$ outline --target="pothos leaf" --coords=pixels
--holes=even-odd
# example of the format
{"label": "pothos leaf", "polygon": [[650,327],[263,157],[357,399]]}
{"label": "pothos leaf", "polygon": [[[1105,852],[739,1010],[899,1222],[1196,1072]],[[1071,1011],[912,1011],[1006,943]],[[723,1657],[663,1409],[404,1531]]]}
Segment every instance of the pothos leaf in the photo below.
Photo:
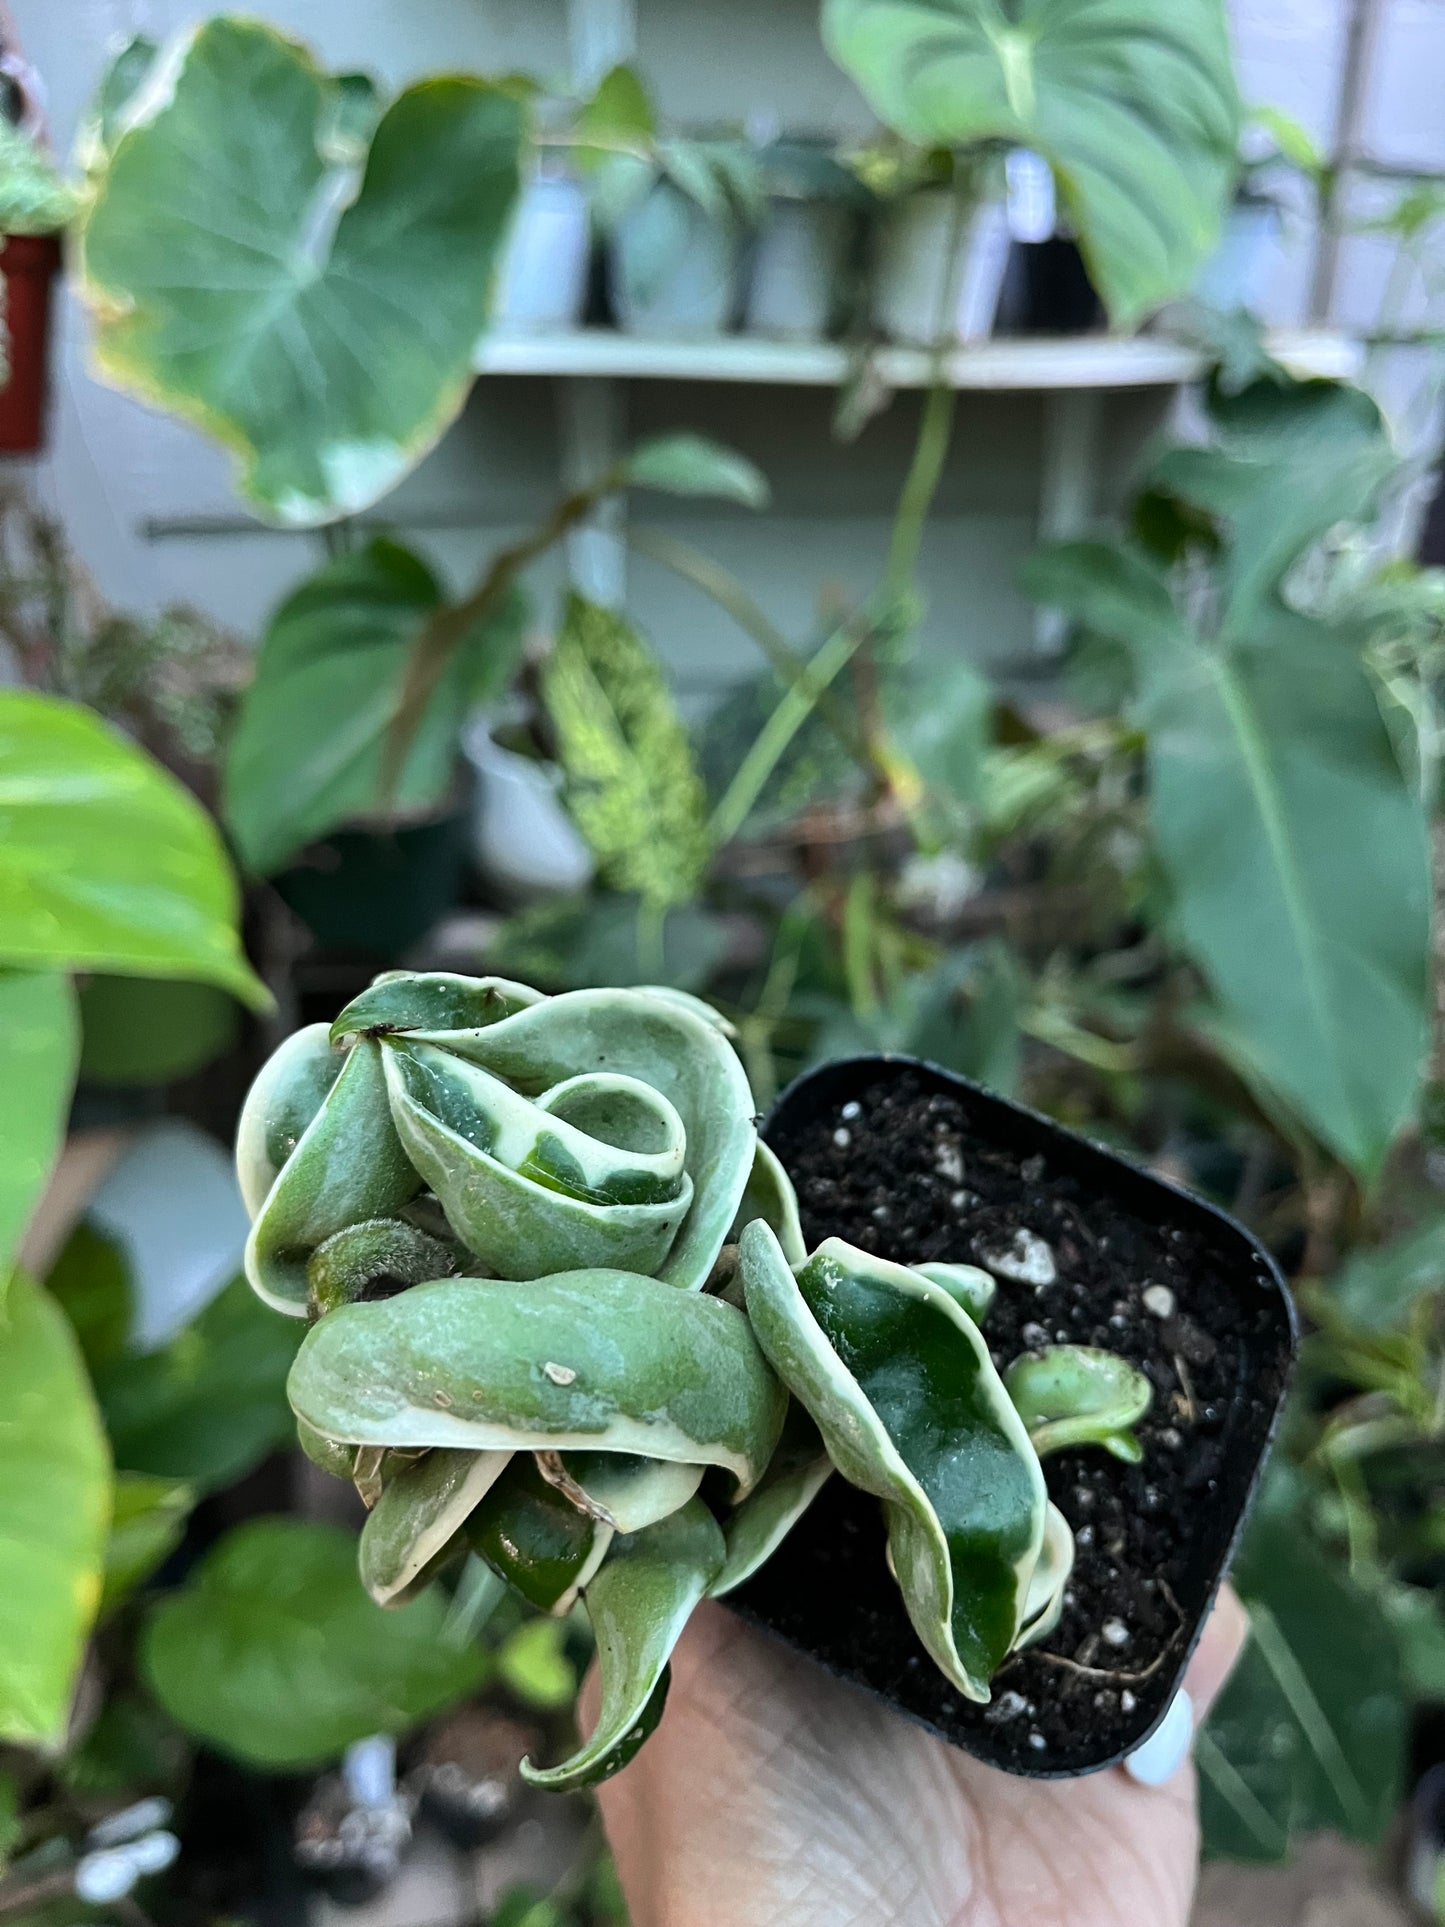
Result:
{"label": "pothos leaf", "polygon": [[769,1227],[757,1220],[742,1233],[740,1253],[749,1317],[772,1366],[817,1424],[834,1464],[846,1479],[883,1499],[892,1559],[909,1617],[929,1653],[959,1690],[973,1700],[987,1701],[990,1679],[1018,1637],[1044,1538],[1047,1499],[1040,1465],[977,1329],[953,1297],[919,1273],[869,1256],[837,1240],[827,1240],[795,1276]]}
{"label": "pothos leaf", "polygon": [[573,595],[544,677],[544,695],[556,730],[570,809],[609,883],[663,909],[692,898],[709,857],[706,794],[685,726],[677,712],[658,662],[632,627],[619,615]]}
{"label": "pothos leaf", "polygon": [[5,1150],[0,1172],[0,1300],[20,1243],[62,1148],[79,1053],[80,1035],[75,993],[66,976],[47,972],[0,972],[0,1138]]}
{"label": "pothos leaf", "polygon": [[522,1774],[532,1784],[555,1790],[569,1790],[595,1783],[622,1769],[660,1718],[666,1664],[691,1614],[723,1565],[723,1535],[702,1501],[695,1500],[662,1522],[614,1542],[609,1557],[584,1591],[584,1602],[594,1631],[601,1684],[601,1709],[590,1740],[563,1764],[547,1770],[523,1763]]}
{"label": "pothos leaf", "polygon": [[454,1448],[473,1451],[603,1449],[726,1469],[745,1494],[761,1477],[783,1424],[785,1399],[740,1311],[716,1298],[678,1291],[652,1278],[599,1268],[526,1282],[458,1278],[424,1284],[383,1302],[347,1306],[330,1313],[307,1333],[287,1387],[296,1415],[326,1437],[359,1444]]}

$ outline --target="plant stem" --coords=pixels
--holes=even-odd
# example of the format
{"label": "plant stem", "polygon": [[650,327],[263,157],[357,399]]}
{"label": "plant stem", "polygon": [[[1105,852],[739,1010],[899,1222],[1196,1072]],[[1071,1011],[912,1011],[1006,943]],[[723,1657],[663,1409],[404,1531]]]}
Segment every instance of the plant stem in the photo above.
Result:
{"label": "plant stem", "polygon": [[924,527],[935,496],[949,448],[956,407],[956,393],[938,381],[927,393],[912,461],[900,500],[891,540],[885,582],[889,603],[900,602],[913,586]]}

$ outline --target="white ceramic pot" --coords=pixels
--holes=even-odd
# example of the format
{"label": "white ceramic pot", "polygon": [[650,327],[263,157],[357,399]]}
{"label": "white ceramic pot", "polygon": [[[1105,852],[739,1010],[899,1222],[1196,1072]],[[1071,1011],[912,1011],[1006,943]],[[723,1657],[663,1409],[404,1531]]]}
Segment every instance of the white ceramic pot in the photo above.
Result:
{"label": "white ceramic pot", "polygon": [[490,721],[479,717],[468,724],[463,734],[463,749],[477,776],[473,814],[473,854],[480,873],[500,897],[514,905],[585,889],[595,871],[591,853],[560,801],[561,773],[556,768],[502,749],[492,738]]}
{"label": "white ceramic pot", "polygon": [[1011,240],[1006,202],[1001,198],[985,200],[973,211],[956,240],[957,214],[954,194],[941,188],[923,190],[899,199],[886,210],[875,238],[872,285],[872,317],[879,330],[896,342],[920,346],[986,339],[993,329],[1008,262]]}
{"label": "white ceramic pot", "polygon": [[1227,213],[1219,242],[1198,272],[1191,291],[1196,299],[1226,313],[1243,309],[1258,314],[1265,306],[1283,235],[1283,219],[1278,205],[1265,201],[1239,201]]}
{"label": "white ceramic pot", "polygon": [[754,246],[744,321],[746,332],[789,340],[820,340],[829,333],[836,314],[852,223],[852,212],[840,202],[774,197]]}
{"label": "white ceramic pot", "polygon": [[738,306],[740,246],[736,232],[718,223],[699,204],[667,180],[660,180],[617,221],[609,257],[609,285],[617,324],[629,334],[659,338],[707,338],[729,331]]}
{"label": "white ceramic pot", "polygon": [[578,326],[586,303],[590,247],[590,220],[586,195],[579,182],[565,176],[535,175],[522,191],[499,269],[492,325],[511,333],[534,334],[564,331]]}

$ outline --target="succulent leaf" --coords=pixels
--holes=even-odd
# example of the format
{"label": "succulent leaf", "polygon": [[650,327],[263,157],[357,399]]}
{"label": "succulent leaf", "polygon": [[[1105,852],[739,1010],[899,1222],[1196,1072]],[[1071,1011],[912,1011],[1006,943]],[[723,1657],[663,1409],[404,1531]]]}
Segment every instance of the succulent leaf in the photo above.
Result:
{"label": "succulent leaf", "polygon": [[798,1202],[792,1182],[777,1156],[767,1144],[758,1140],[753,1163],[728,1242],[736,1242],[746,1225],[759,1218],[772,1228],[790,1265],[798,1265],[806,1261],[807,1249],[801,1226]]}
{"label": "succulent leaf", "polygon": [[624,1454],[589,1451],[564,1454],[564,1468],[595,1509],[606,1514],[618,1532],[631,1535],[676,1512],[696,1494],[706,1468],[700,1464],[691,1465]]}
{"label": "succulent leaf", "polygon": [[1051,1501],[1048,1507],[1043,1546],[1028,1589],[1022,1624],[1014,1646],[1019,1649],[1032,1645],[1049,1636],[1057,1625],[1063,1609],[1064,1594],[1076,1560],[1073,1532],[1063,1514]]}
{"label": "succulent leaf", "polygon": [[1130,1428],[1147,1412],[1153,1394],[1148,1377],[1124,1359],[1099,1348],[1063,1345],[1021,1355],[1004,1372],[1004,1385],[1039,1455],[1087,1444],[1097,1444],[1126,1463],[1137,1464],[1143,1451]]}
{"label": "succulent leaf", "polygon": [[467,1520],[464,1531],[473,1549],[529,1603],[545,1612],[563,1615],[575,1604],[581,1586],[597,1571],[613,1541],[614,1529],[577,1508],[553,1484],[544,1479],[533,1456],[518,1453]]}
{"label": "succulent leaf", "polygon": [[300,1348],[287,1388],[296,1415],[326,1437],[359,1444],[489,1450],[599,1449],[722,1468],[732,1473],[744,1495],[761,1477],[782,1428],[786,1400],[740,1311],[714,1297],[678,1292],[646,1276],[596,1268],[526,1282],[456,1278],[425,1284],[382,1302],[345,1306],[315,1324]]}
{"label": "succulent leaf", "polygon": [[927,1650],[963,1694],[987,1702],[989,1680],[1016,1641],[1044,1538],[1047,1501],[1040,1464],[974,1323],[950,1295],[919,1273],[870,1256],[837,1240],[826,1241],[794,1275],[772,1230],[757,1220],[741,1235],[740,1254],[748,1311],[755,1333],[778,1374],[815,1420],[836,1466],[846,1479],[883,1499],[892,1561],[910,1618]]}
{"label": "succulent leaf", "polygon": [[796,1400],[790,1403],[783,1433],[759,1487],[724,1521],[725,1563],[709,1591],[712,1597],[721,1597],[743,1583],[765,1563],[805,1511],[834,1470],[816,1426]]}
{"label": "succulent leaf", "polygon": [[333,1234],[315,1249],[306,1264],[312,1311],[318,1316],[368,1296],[383,1296],[428,1280],[450,1275],[458,1269],[456,1248],[400,1219],[381,1218],[362,1221]]}
{"label": "succulent leaf", "polygon": [[595,1783],[625,1766],[657,1721],[668,1660],[691,1614],[721,1569],[724,1556],[723,1534],[702,1502],[694,1499],[679,1511],[638,1533],[616,1538],[605,1562],[582,1594],[594,1632],[601,1685],[601,1709],[590,1740],[559,1767],[539,1770],[526,1761],[521,1770],[529,1783],[554,1790],[569,1790]]}
{"label": "succulent leaf", "polygon": [[996,1295],[996,1281],[990,1273],[975,1266],[940,1262],[928,1262],[912,1267],[949,1294],[978,1326],[982,1324]]}
{"label": "succulent leaf", "polygon": [[341,1045],[368,1033],[416,1033],[435,1042],[438,1034],[483,1028],[543,1000],[543,994],[513,981],[495,977],[474,978],[452,973],[385,972],[343,1010],[330,1028],[331,1043]]}
{"label": "succulent leaf", "polygon": [[363,1221],[392,1216],[422,1190],[422,1180],[407,1159],[390,1118],[379,1046],[364,1040],[346,1055],[317,1107],[297,1136],[296,1129],[330,1068],[320,1053],[331,1055],[323,1026],[315,1026],[299,1034],[267,1067],[248,1096],[240,1127],[238,1162],[247,1201],[255,1195],[268,1168],[277,1171],[252,1224],[244,1258],[247,1277],[260,1296],[278,1310],[303,1317],[308,1309],[310,1254],[329,1238]]}
{"label": "succulent leaf", "polygon": [[398,1602],[428,1565],[445,1549],[511,1461],[509,1452],[432,1451],[389,1481],[367,1520],[360,1539],[359,1568],[363,1585],[378,1604],[385,1606]]}

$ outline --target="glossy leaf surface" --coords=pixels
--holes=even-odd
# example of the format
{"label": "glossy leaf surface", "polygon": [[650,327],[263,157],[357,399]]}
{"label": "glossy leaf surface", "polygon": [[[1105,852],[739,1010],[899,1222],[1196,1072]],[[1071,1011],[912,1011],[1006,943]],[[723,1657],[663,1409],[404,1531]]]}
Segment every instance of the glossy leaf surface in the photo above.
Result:
{"label": "glossy leaf surface", "polygon": [[362,1533],[359,1557],[360,1580],[379,1605],[391,1605],[452,1539],[504,1470],[512,1455],[505,1452],[472,1453],[438,1449],[391,1479],[367,1519]]}
{"label": "glossy leaf surface", "polygon": [[3,1288],[32,1215],[38,1204],[63,1146],[80,1046],[79,1025],[74,991],[65,976],[44,972],[0,972],[0,1143],[5,1147],[0,1166],[0,1303],[3,1307]]}
{"label": "glossy leaf surface", "polygon": [[758,1220],[743,1233],[740,1250],[749,1317],[774,1368],[817,1425],[834,1463],[846,1479],[884,1500],[893,1563],[910,1618],[929,1653],[968,1698],[988,1700],[988,1682],[1016,1640],[1044,1536],[1046,1496],[1039,1463],[977,1329],[953,1298],[923,1276],[829,1239],[794,1276],[770,1230]]}

